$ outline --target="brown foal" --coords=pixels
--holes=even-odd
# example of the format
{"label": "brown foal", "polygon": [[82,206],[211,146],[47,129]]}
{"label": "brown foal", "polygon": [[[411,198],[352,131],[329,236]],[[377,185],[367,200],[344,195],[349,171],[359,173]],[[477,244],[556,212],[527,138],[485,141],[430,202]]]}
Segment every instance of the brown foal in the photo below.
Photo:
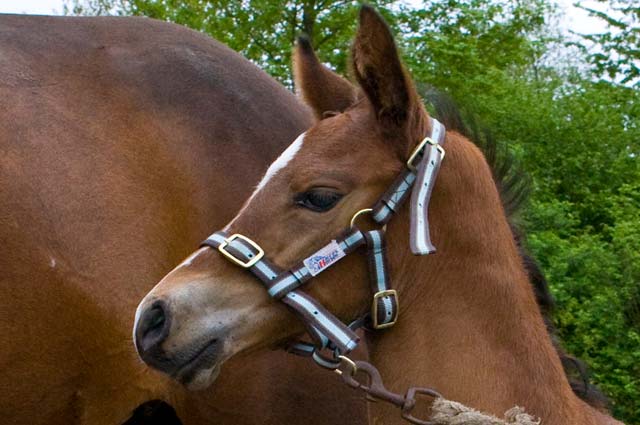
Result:
{"label": "brown foal", "polygon": [[[445,148],[447,153],[434,189],[429,212],[431,233],[438,253],[426,257],[410,255],[409,246],[409,208],[403,207],[387,227],[387,250],[392,279],[399,296],[400,315],[396,326],[372,333],[369,342],[371,362],[378,367],[388,388],[399,392],[416,385],[433,387],[446,397],[498,416],[517,404],[541,419],[544,425],[619,423],[583,402],[572,391],[546,329],[487,163],[479,149],[458,133],[447,132]],[[287,269],[343,232],[354,212],[373,204],[399,173],[413,149],[431,131],[429,118],[412,83],[402,65],[390,31],[380,16],[371,8],[363,7],[352,54],[356,88],[321,65],[307,43],[299,44],[295,57],[297,85],[319,120],[280,156],[236,217],[224,228],[229,234],[240,233],[259,243],[274,264]],[[137,322],[138,350],[145,361],[196,389],[212,383],[226,360],[292,339],[304,330],[300,322],[282,305],[272,300],[250,274],[240,270],[216,251],[205,247],[169,274],[145,298],[137,309],[139,318],[158,305],[163,305],[154,324]],[[304,290],[345,322],[358,318],[370,305],[365,260],[353,254],[314,279]],[[398,411],[379,403],[370,405],[370,423],[398,423]],[[424,418],[430,413],[427,402],[418,408]]]}

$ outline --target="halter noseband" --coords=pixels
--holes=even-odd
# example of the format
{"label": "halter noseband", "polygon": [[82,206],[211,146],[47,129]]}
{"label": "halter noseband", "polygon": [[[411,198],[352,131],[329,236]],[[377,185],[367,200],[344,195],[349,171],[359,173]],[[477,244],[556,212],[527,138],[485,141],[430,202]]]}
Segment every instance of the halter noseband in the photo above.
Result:
{"label": "halter noseband", "polygon": [[[442,146],[445,136],[445,127],[435,119],[431,119],[431,134],[420,142],[410,156],[405,168],[372,208],[360,210],[354,214],[349,228],[341,235],[289,270],[282,270],[266,258],[263,249],[255,242],[241,234],[228,235],[225,231],[215,232],[200,245],[216,249],[231,262],[252,272],[264,285],[272,298],[282,301],[300,316],[315,344],[299,342],[290,346],[287,350],[298,355],[310,356],[321,366],[341,372],[339,368],[345,362],[351,369],[351,374],[355,373],[356,364],[345,356],[357,346],[359,338],[354,331],[368,323],[374,329],[383,329],[393,326],[398,318],[398,296],[396,290],[391,288],[385,254],[384,227],[411,194],[411,249],[414,254],[424,255],[434,253],[435,249],[430,239],[427,212],[432,190],[445,152]],[[373,296],[370,313],[348,325],[343,323],[316,301],[298,288],[308,281],[363,245],[367,247],[369,271]],[[377,230],[361,231],[356,224],[356,219],[364,213],[370,213],[373,220],[383,227]],[[321,351],[326,348],[333,351],[332,358],[322,355]]]}

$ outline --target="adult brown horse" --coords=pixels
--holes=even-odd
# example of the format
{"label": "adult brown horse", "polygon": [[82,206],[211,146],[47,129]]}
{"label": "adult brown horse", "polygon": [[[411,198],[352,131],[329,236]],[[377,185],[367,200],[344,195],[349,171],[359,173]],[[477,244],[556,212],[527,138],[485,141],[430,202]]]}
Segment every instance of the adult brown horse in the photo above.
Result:
{"label": "adult brown horse", "polygon": [[[225,224],[271,161],[298,133],[311,124],[310,114],[289,92],[239,55],[201,34],[174,25],[140,18],[70,18],[0,15],[0,243],[0,424],[122,424],[139,404],[158,397],[173,404],[184,424],[314,423],[319,416],[313,394],[333,407],[322,415],[336,423],[349,414],[364,413],[364,402],[349,403],[350,391],[335,392],[324,373],[299,362],[293,366],[285,353],[271,353],[236,362],[216,390],[193,394],[150,369],[137,358],[130,336],[136,304],[152,285],[186,255],[208,229]],[[302,408],[294,411],[288,407],[295,404]]]}
{"label": "adult brown horse", "polygon": [[[307,48],[297,52],[297,81],[306,99],[320,118],[325,111],[333,111],[296,140],[271,167],[252,196],[223,232],[210,236],[205,247],[165,277],[140,303],[135,333],[139,354],[150,364],[190,385],[201,386],[213,381],[223,362],[240,354],[289,339],[303,331],[302,323],[283,304],[274,302],[256,280],[259,276],[275,297],[285,286],[287,305],[309,313],[304,319],[335,337],[334,343],[343,353],[351,343],[330,319],[312,319],[317,314],[325,314],[319,305],[292,300],[311,296],[346,323],[362,315],[372,303],[364,260],[353,254],[316,276],[304,293],[293,289],[362,240],[361,231],[354,230],[345,238],[339,237],[356,211],[374,204],[400,173],[407,173],[406,161],[419,143],[435,129],[401,63],[391,33],[379,14],[364,6],[353,48],[353,69],[364,97],[357,95],[356,89],[319,66]],[[371,358],[391,389],[401,391],[414,385],[434,387],[448,398],[497,415],[518,404],[548,425],[581,424],[608,424],[619,423],[585,403],[573,393],[547,331],[487,163],[481,152],[462,135],[452,131],[446,134],[446,157],[432,195],[429,219],[438,254],[424,258],[410,255],[408,237],[411,211],[403,206],[387,227],[388,260],[401,310],[396,327],[374,333],[370,340]],[[287,270],[333,238],[339,238],[325,253],[319,267],[307,262],[286,274],[277,274],[278,266]],[[398,423],[398,412],[381,403],[372,405],[372,423]],[[394,210],[395,194],[381,204]],[[426,404],[419,408],[422,418],[430,415]],[[270,261],[261,259],[260,246]],[[426,159],[436,158],[435,147]],[[240,270],[239,264],[256,275]]]}

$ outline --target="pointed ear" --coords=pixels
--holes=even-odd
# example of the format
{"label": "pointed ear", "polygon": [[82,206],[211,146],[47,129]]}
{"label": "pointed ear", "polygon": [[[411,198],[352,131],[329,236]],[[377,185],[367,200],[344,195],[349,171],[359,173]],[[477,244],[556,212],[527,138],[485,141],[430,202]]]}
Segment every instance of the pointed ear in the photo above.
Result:
{"label": "pointed ear", "polygon": [[373,106],[384,132],[394,132],[406,127],[414,114],[420,110],[420,104],[419,97],[410,78],[403,67],[391,32],[385,21],[372,7],[366,5],[361,8],[359,27],[354,41],[352,50],[353,70],[357,80]]}
{"label": "pointed ear", "polygon": [[294,52],[293,59],[295,84],[298,92],[306,103],[310,106],[318,119],[322,119],[325,112],[330,111],[337,111],[342,112],[354,103],[356,99],[356,90],[355,86],[322,64],[317,57],[308,38],[299,36]]}

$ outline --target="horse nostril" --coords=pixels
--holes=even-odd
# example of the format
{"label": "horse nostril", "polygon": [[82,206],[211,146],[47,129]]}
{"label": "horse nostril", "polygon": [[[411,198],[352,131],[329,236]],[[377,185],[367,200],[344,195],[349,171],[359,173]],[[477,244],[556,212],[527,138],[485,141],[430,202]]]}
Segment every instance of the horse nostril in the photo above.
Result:
{"label": "horse nostril", "polygon": [[149,314],[146,318],[147,322],[147,326],[144,331],[142,337],[145,338],[154,333],[160,333],[162,329],[165,322],[165,317],[164,310],[159,306],[154,306],[149,310]]}
{"label": "horse nostril", "polygon": [[150,351],[157,351],[162,343],[168,337],[170,326],[170,319],[168,309],[164,301],[156,301],[147,309],[142,312],[136,329],[136,345],[140,354],[144,359],[144,354]]}

